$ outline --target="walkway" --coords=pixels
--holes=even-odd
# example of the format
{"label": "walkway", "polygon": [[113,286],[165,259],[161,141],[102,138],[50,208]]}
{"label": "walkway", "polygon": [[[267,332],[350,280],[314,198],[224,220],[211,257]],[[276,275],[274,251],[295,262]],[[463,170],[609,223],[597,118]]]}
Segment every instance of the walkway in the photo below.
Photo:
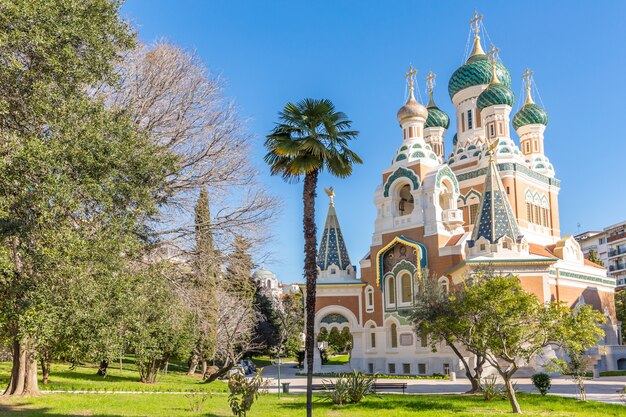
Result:
{"label": "walkway", "polygon": [[[418,379],[378,379],[379,382],[404,382],[408,383],[407,393],[412,394],[460,394],[467,391],[472,387],[466,378],[458,378],[457,381]],[[622,403],[617,391],[626,386],[626,375],[617,377],[605,377],[586,381],[587,399],[609,403]],[[290,393],[306,393],[306,377],[296,375],[300,370],[294,368],[295,363],[281,364],[281,383],[290,382]],[[566,397],[577,397],[577,387],[571,379],[562,376],[553,378],[552,387],[548,394]],[[518,378],[514,379],[519,391],[523,392],[538,393],[529,378]],[[275,365],[264,368],[263,377],[272,379],[274,388],[276,390],[277,367]],[[314,377],[313,384],[320,384],[327,377]],[[389,393],[399,393],[396,391],[389,391]]]}

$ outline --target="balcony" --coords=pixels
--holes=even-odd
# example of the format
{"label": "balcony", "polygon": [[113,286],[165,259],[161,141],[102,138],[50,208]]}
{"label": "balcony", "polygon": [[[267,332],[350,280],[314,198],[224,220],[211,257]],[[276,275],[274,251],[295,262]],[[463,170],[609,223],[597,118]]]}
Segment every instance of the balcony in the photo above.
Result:
{"label": "balcony", "polygon": [[450,229],[458,227],[464,223],[463,218],[463,214],[461,210],[455,209],[442,210],[442,221],[446,227]]}
{"label": "balcony", "polygon": [[626,247],[619,247],[615,249],[613,248],[612,248],[608,250],[608,257],[612,257],[617,256],[624,254],[626,254]]}
{"label": "balcony", "polygon": [[623,231],[607,238],[607,243],[610,243],[618,240],[625,239],[626,239],[626,231]]}
{"label": "balcony", "polygon": [[609,268],[609,272],[615,272],[620,271],[626,269],[626,263],[615,263],[617,264],[610,265]]}

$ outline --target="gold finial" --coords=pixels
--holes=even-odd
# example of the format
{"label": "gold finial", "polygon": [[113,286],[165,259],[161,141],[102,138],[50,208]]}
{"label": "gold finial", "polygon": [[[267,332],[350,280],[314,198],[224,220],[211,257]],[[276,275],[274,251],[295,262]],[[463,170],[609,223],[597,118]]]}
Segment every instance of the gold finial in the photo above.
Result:
{"label": "gold finial", "polygon": [[490,60],[491,61],[492,73],[492,77],[491,84],[501,83],[497,76],[496,68],[496,64],[497,56],[499,52],[499,48],[495,47],[493,44],[490,50],[487,54],[487,56]]}
{"label": "gold finial", "polygon": [[480,41],[480,35],[479,37],[480,27],[480,23],[483,19],[483,15],[478,15],[478,11],[475,11],[473,17],[469,22],[472,30],[474,33],[474,43],[472,53],[469,55],[472,56],[480,54],[484,54]]}
{"label": "gold finial", "polygon": [[334,200],[335,194],[334,189],[332,186],[329,188],[324,188],[325,193],[329,196],[330,200],[330,206],[334,207]]}
{"label": "gold finial", "polygon": [[528,104],[534,104],[534,102],[531,96],[531,79],[534,73],[529,69],[527,67],[522,77],[523,81],[525,82],[526,92],[526,100],[525,105]]}
{"label": "gold finial", "polygon": [[487,149],[486,151],[489,156],[489,162],[493,162],[494,160],[494,152],[499,142],[499,139],[495,139],[495,140],[491,142],[487,139]]}
{"label": "gold finial", "polygon": [[414,98],[414,78],[418,71],[410,65],[409,64],[409,69],[405,76],[407,80],[408,85],[409,89],[409,100]]}
{"label": "gold finial", "polygon": [[429,71],[428,75],[425,80],[427,85],[427,90],[429,97],[429,102],[427,107],[434,106],[433,94],[433,90],[435,85],[435,78],[438,76],[431,71]]}

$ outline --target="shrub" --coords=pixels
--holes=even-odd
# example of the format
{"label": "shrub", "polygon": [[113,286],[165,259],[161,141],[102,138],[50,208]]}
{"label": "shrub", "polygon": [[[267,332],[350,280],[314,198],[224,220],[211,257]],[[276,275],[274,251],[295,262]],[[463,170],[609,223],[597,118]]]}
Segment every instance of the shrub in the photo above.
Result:
{"label": "shrub", "polygon": [[551,387],[551,377],[546,373],[536,373],[531,378],[534,385],[541,394],[545,396]]}
{"label": "shrub", "polygon": [[202,390],[196,390],[184,395],[188,399],[189,405],[188,411],[195,413],[198,413],[203,411],[205,403],[211,395],[207,392]]}
{"label": "shrub", "polygon": [[486,401],[490,401],[496,397],[501,395],[505,392],[504,387],[497,383],[497,376],[489,376],[481,379],[480,384],[482,390],[483,396]]}
{"label": "shrub", "polygon": [[263,378],[260,376],[262,371],[258,371],[254,377],[248,380],[243,372],[240,370],[229,377],[228,386],[230,391],[229,400],[229,404],[233,414],[238,417],[245,417],[252,405],[259,395],[259,389],[263,383]]}
{"label": "shrub", "polygon": [[376,381],[376,377],[372,375],[366,375],[356,370],[349,374],[343,374],[336,379],[334,383],[334,388],[332,381],[322,380],[325,388],[325,392],[322,398],[332,402],[337,405],[341,405],[349,403],[358,403],[366,396],[374,392],[373,385]]}
{"label": "shrub", "polygon": [[352,373],[347,375],[346,378],[348,386],[348,396],[351,403],[358,403],[367,395],[371,394],[373,391],[373,384],[375,383],[376,379],[375,375],[367,375],[360,372],[355,369]]}

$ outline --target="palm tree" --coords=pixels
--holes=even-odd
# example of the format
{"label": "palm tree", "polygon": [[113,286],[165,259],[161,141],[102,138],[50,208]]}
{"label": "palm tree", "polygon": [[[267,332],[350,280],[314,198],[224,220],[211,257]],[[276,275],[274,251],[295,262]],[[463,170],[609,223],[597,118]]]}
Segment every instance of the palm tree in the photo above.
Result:
{"label": "palm tree", "polygon": [[316,254],[317,241],[315,219],[315,201],[318,176],[321,171],[327,171],[340,178],[346,178],[352,173],[353,165],[362,163],[360,157],[348,148],[348,141],[357,137],[358,131],[350,130],[351,122],[344,113],[336,111],[331,101],[324,99],[304,99],[296,104],[288,102],[279,114],[279,120],[271,134],[266,137],[265,146],[268,152],[265,157],[265,161],[270,167],[272,175],[280,175],[288,182],[295,182],[304,177],[303,197],[304,211],[303,218],[306,288],[306,328],[305,349],[307,361],[307,416],[312,417],[312,383],[314,346],[314,323],[317,273]]}

